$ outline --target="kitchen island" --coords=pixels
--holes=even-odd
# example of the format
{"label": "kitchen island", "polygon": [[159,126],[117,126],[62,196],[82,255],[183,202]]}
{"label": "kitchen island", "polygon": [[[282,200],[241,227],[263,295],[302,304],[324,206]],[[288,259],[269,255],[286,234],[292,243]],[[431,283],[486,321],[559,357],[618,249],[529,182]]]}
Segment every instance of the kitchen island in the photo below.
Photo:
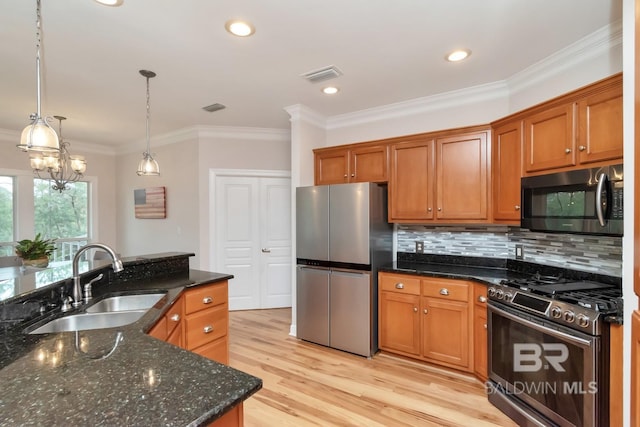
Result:
{"label": "kitchen island", "polygon": [[[152,425],[191,426],[208,425],[238,407],[263,385],[260,379],[149,336],[148,331],[185,290],[230,279],[231,275],[188,269],[188,258],[194,254],[167,253],[123,259],[125,271],[114,274],[108,261],[86,262],[81,267],[83,283],[103,272],[104,278],[94,284],[94,296],[97,301],[103,296],[131,293],[163,292],[164,296],[138,320],[128,325],[116,328],[43,334],[27,334],[38,326],[53,318],[61,317],[59,304],[61,291],[67,290],[70,284],[68,279],[38,285],[6,297],[10,286],[5,282],[5,299],[0,302],[0,335],[3,344],[0,348],[0,425]],[[21,284],[38,282],[26,274],[14,278],[13,289],[22,289]],[[52,276],[65,274],[58,271],[71,266],[60,265],[51,269]]]}

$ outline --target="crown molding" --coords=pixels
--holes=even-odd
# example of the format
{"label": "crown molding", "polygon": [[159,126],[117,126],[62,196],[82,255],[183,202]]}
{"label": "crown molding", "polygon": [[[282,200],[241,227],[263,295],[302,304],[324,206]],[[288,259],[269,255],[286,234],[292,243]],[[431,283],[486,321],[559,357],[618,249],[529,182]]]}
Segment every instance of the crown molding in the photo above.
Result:
{"label": "crown molding", "polygon": [[574,68],[592,58],[608,54],[617,46],[622,45],[623,30],[621,21],[617,21],[594,32],[517,73],[506,79],[510,94],[522,91],[554,76],[561,74],[567,70]]}
{"label": "crown molding", "polygon": [[302,121],[323,129],[327,128],[327,118],[314,110],[304,105],[300,104],[296,104],[283,108],[290,116],[290,122],[298,121]]}
{"label": "crown molding", "polygon": [[353,112],[329,117],[327,121],[327,130],[335,129],[377,121],[413,115],[452,107],[504,98],[508,97],[508,89],[505,81],[490,83],[419,98]]}

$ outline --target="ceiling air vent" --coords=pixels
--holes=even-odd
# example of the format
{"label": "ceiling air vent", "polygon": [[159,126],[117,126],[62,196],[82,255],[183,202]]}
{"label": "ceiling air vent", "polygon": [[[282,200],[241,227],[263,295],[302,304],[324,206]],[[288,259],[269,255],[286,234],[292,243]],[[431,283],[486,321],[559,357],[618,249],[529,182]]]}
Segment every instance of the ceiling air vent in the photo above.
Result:
{"label": "ceiling air vent", "polygon": [[202,108],[202,109],[209,112],[214,112],[226,108],[226,106],[222,104],[218,103],[217,103],[206,106]]}
{"label": "ceiling air vent", "polygon": [[309,81],[309,82],[314,83],[323,81],[339,77],[343,74],[336,66],[332,65],[330,66],[308,72],[300,75]]}

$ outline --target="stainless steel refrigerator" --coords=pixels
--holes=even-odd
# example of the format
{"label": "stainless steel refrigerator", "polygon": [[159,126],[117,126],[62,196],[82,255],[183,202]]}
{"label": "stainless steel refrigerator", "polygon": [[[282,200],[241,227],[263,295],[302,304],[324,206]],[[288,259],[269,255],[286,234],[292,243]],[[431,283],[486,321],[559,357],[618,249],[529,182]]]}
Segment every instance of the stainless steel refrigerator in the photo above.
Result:
{"label": "stainless steel refrigerator", "polygon": [[296,231],[297,283],[296,302],[297,311],[296,328],[298,338],[368,357],[378,351],[377,270],[381,264],[392,262],[392,227],[387,221],[387,186],[371,183],[354,183],[323,186],[302,187],[296,188]]}

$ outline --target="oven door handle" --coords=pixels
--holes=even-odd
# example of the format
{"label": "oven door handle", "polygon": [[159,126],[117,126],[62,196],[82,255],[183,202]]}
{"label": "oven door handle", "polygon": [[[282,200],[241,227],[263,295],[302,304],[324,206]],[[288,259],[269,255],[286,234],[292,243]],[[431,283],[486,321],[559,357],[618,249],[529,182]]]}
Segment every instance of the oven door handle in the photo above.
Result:
{"label": "oven door handle", "polygon": [[573,336],[564,332],[543,326],[536,323],[512,314],[497,307],[489,304],[488,309],[493,311],[500,315],[518,323],[523,324],[531,328],[547,334],[556,336],[575,344],[590,348],[592,347],[592,341]]}

